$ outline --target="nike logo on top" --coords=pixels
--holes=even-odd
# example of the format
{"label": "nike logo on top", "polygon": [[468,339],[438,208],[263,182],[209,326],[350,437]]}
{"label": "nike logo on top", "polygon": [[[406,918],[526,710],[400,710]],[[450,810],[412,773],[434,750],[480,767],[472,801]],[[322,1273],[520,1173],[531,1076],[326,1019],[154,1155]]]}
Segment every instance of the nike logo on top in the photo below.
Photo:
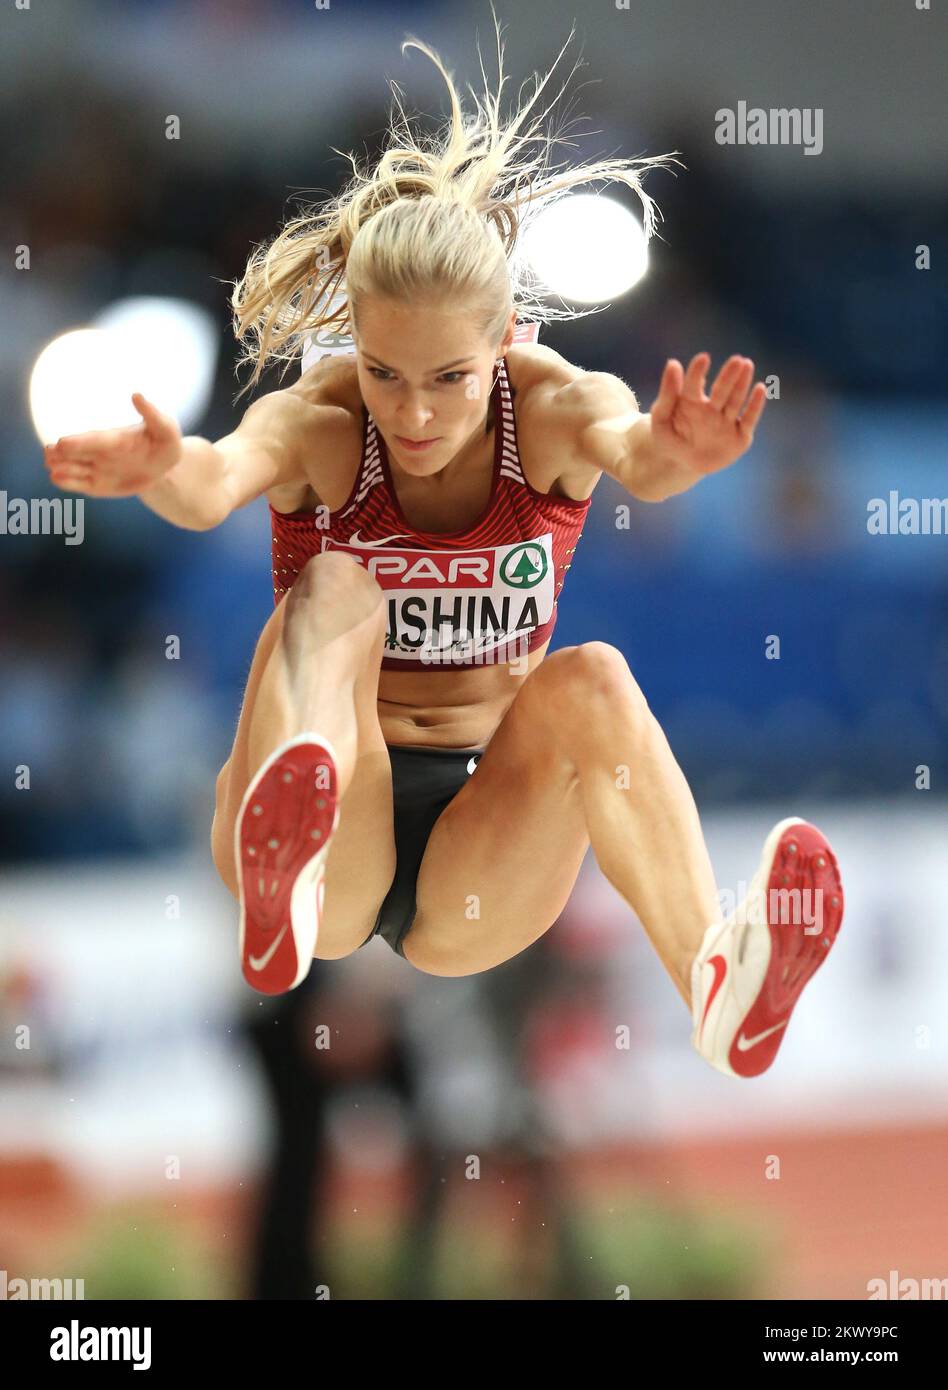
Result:
{"label": "nike logo on top", "polygon": [[359,538],[359,529],[350,536],[347,544],[369,548],[382,546],[389,542],[403,539],[410,540],[414,538],[409,535],[403,534],[397,534],[374,541],[364,540]]}

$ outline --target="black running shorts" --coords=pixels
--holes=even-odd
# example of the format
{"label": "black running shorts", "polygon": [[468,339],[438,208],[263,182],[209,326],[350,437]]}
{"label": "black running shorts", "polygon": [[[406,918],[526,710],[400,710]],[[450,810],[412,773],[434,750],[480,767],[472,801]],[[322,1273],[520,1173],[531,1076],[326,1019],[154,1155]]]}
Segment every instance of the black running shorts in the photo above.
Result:
{"label": "black running shorts", "polygon": [[373,931],[363,945],[378,934],[403,958],[402,942],[413,922],[416,910],[415,891],[418,873],[429,836],[436,820],[474,770],[484,749],[461,749],[415,746],[387,745],[392,769],[394,825],[396,866],[394,878],[380,909]]}

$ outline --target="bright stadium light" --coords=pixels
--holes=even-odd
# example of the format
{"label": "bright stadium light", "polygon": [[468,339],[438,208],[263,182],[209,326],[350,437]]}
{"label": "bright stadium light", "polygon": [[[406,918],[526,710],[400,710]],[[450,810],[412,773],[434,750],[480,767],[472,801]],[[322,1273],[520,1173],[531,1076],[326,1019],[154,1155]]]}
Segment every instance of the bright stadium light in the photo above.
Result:
{"label": "bright stadium light", "polygon": [[643,227],[631,211],[611,197],[599,194],[576,194],[562,198],[539,214],[524,234],[523,253],[534,271],[555,293],[566,299],[590,303],[610,300],[627,292],[641,279],[648,269],[647,241]]}
{"label": "bright stadium light", "polygon": [[[201,420],[210,402],[219,351],[219,333],[213,317],[206,309],[187,300],[171,297],[137,296],[116,302],[94,317],[94,324],[120,339],[141,373],[140,382],[131,389],[140,391],[160,409],[174,416],[184,432]],[[137,421],[140,417],[134,412],[132,418]]]}
{"label": "bright stadium light", "polygon": [[56,338],[41,351],[32,369],[29,388],[30,408],[35,429],[42,443],[54,442],[63,435],[130,424],[134,410],[130,396],[139,386],[128,362],[123,360],[120,343],[102,330],[85,328],[69,331]]}
{"label": "bright stadium light", "polygon": [[69,434],[141,423],[130,397],[136,390],[176,419],[185,434],[201,420],[210,400],[219,346],[213,318],[205,309],[180,299],[140,297],[117,302],[95,317],[94,326],[69,331],[54,339],[38,356],[30,376],[30,408],[35,430],[44,444]]}

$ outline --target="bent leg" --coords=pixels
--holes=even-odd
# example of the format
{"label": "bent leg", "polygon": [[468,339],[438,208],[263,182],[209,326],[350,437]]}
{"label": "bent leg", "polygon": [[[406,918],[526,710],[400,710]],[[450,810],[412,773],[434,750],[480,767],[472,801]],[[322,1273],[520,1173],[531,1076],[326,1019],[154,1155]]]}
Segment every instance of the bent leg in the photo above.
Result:
{"label": "bent leg", "polygon": [[402,944],[408,962],[427,973],[460,976],[487,970],[526,949],[551,927],[565,907],[590,844],[576,769],[569,757],[561,755],[558,736],[552,732],[545,711],[555,699],[560,676],[575,668],[568,648],[551,655],[529,675],[492,736],[472,775],[440,815],[428,840],[416,883],[416,917]]}
{"label": "bent leg", "polygon": [[604,875],[635,911],[683,999],[690,1009],[690,967],[708,925],[722,920],[715,881],[691,791],[622,654],[606,644],[595,642],[555,652],[527,677],[471,777],[435,823],[419,873],[416,919],[403,944],[407,960],[429,974],[462,975],[490,968],[527,948],[553,924],[566,904],[589,843]]}
{"label": "bent leg", "polygon": [[311,559],[263,629],[253,660],[231,756],[217,779],[217,802],[211,839],[214,862],[227,888],[237,898],[237,880],[233,840],[236,817],[249,782],[276,746],[296,734],[311,730],[328,738],[336,752],[341,816],[327,855],[324,899],[316,957],[341,958],[360,946],[372,929],[395,870],[390,760],[377,715],[378,683],[385,631],[384,601],[381,590],[359,564],[344,554],[329,552]]}
{"label": "bent leg", "polygon": [[691,966],[708,926],[723,920],[715,878],[692,792],[662,730],[620,651],[598,641],[587,645],[589,714],[578,723],[572,750],[581,785],[585,816],[597,862],[604,876],[634,910],[687,1007],[691,1010]]}

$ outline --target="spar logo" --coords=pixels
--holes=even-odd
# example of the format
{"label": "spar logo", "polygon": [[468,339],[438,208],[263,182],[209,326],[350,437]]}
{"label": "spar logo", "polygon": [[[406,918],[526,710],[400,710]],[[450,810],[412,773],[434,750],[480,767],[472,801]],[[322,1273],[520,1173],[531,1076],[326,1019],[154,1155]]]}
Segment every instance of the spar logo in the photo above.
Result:
{"label": "spar logo", "polygon": [[495,550],[489,548],[462,552],[427,551],[391,546],[381,548],[372,543],[351,541],[347,543],[323,537],[322,549],[342,549],[365,567],[383,590],[425,590],[490,589],[495,582],[496,568]]}
{"label": "spar logo", "polygon": [[542,546],[529,542],[513,548],[506,554],[500,566],[500,579],[510,587],[524,589],[532,588],[539,584],[547,573],[548,565],[546,553]]}

